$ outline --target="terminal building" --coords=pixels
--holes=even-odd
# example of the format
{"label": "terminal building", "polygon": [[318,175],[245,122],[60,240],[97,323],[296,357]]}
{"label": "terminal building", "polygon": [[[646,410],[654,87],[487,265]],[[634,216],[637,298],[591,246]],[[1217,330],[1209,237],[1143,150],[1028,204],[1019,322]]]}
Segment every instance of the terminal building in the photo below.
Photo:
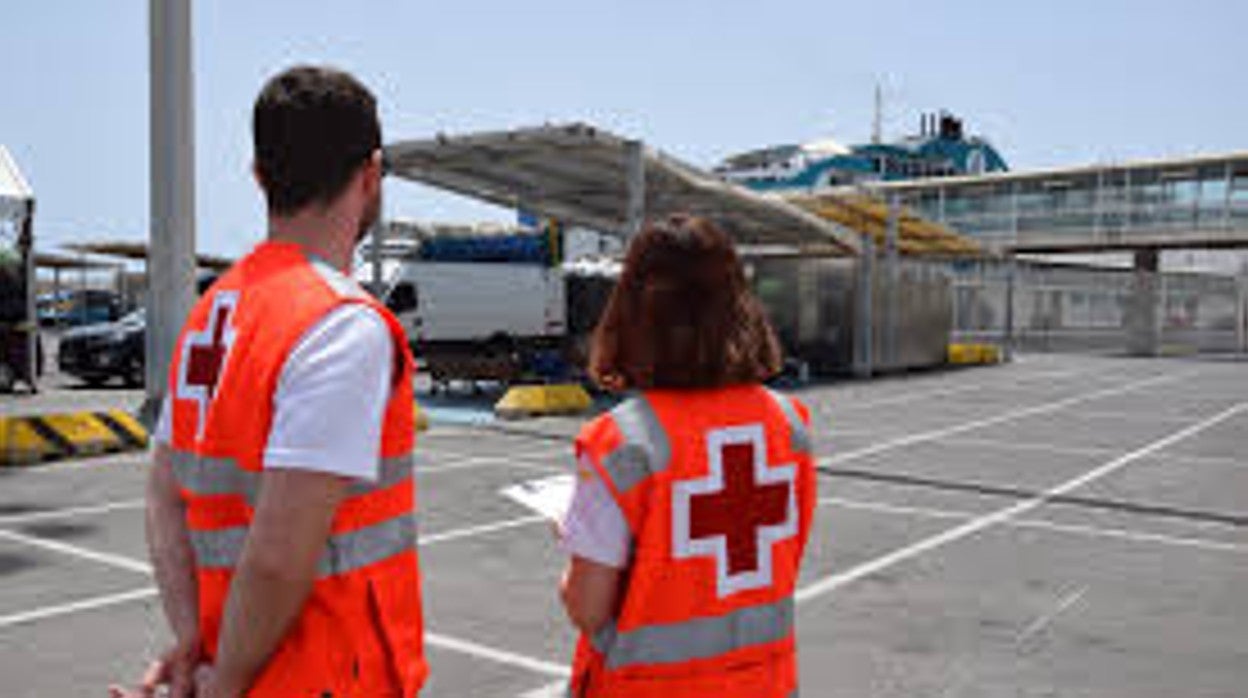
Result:
{"label": "terminal building", "polygon": [[[783,195],[822,215],[852,226],[859,210],[895,208],[900,227],[927,224],[965,239],[966,245],[945,245],[946,250],[959,252],[973,246],[984,253],[978,262],[951,265],[958,291],[954,327],[967,336],[991,336],[1009,321],[1015,343],[1039,348],[1120,349],[1124,330],[1131,353],[1148,354],[1180,350],[1222,351],[1244,345],[1243,276],[1248,270],[1248,257],[1225,251],[1248,246],[1248,153],[1011,172],[1002,155],[984,138],[966,136],[962,120],[944,113],[923,118],[919,133],[893,142],[845,147],[828,140],[767,148],[728,157],[714,173],[756,191]],[[901,239],[903,255],[915,243]],[[1017,281],[1008,295],[999,288]]]}

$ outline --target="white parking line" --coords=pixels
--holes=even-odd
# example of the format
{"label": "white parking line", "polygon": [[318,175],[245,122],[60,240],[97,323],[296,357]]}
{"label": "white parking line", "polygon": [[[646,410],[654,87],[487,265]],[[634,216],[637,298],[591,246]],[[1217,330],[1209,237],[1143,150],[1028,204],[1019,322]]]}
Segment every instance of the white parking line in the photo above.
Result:
{"label": "white parking line", "polygon": [[1015,389],[1019,385],[1043,379],[1052,380],[1064,377],[1088,373],[1088,369],[1076,369],[1027,375],[1013,376],[1009,382],[1001,381],[984,381],[968,385],[960,384],[956,386],[918,392],[913,392],[871,400],[859,401],[846,401],[839,410],[855,411],[890,405],[907,403],[932,397],[945,397],[951,395],[981,390],[1002,389]]}
{"label": "white parking line", "polygon": [[[1118,539],[1132,542],[1156,544],[1179,547],[1187,547],[1215,551],[1237,553],[1248,553],[1248,545],[1244,545],[1216,540],[1159,534],[1129,529],[1107,528],[1062,523],[1045,519],[1019,518],[1001,524],[1008,527],[1035,529],[1093,537]],[[945,520],[970,520],[980,516],[980,512],[915,507],[832,497],[818,499],[820,505],[837,507],[854,510]]]}
{"label": "white parking line", "polygon": [[979,517],[955,527],[846,570],[820,579],[798,590],[794,598],[800,603],[811,601],[865,577],[875,574],[910,559],[1007,522],[1044,505],[1049,501],[1111,474],[1144,457],[1236,416],[1248,409],[1248,403],[1240,403],[1213,416],[1106,463],[1083,474],[1059,484],[1034,497]]}
{"label": "white parking line", "polygon": [[819,461],[820,465],[833,465],[918,443],[943,439],[955,435],[1031,416],[1055,412],[1073,405],[1098,399],[1104,397],[1133,391],[1144,387],[1178,380],[1191,374],[1173,374],[1151,377],[1126,384],[1097,390],[1054,401],[1008,411],[989,417],[934,430],[908,435],[839,454]]}
{"label": "white parking line", "polygon": [[537,523],[548,520],[542,515],[532,515],[523,517],[474,526],[451,530],[434,534],[420,536],[419,543],[425,545],[452,540],[461,539]]}
{"label": "white parking line", "polygon": [[417,466],[416,472],[418,476],[423,475],[485,467],[508,467],[551,472],[562,472],[566,469],[555,465],[530,462],[520,458],[508,456],[481,456],[479,457],[470,457],[436,465],[422,466]]}
{"label": "white parking line", "polygon": [[[429,645],[555,677],[568,677],[570,673],[567,667],[553,662],[483,645],[478,643],[433,632],[426,632],[425,639]],[[138,589],[25,611],[0,617],[0,629],[68,615],[126,604],[156,596],[158,590],[149,586]],[[151,575],[151,567],[146,563],[132,558],[89,550],[8,531],[0,531],[0,537],[124,569]],[[506,522],[449,531],[420,539],[423,544],[478,535],[531,522],[524,520],[512,520]]]}
{"label": "white parking line", "polygon": [[82,612],[106,608],[155,597],[158,593],[156,588],[150,586],[125,592],[96,597],[12,614],[0,617],[0,629]]}
{"label": "white parking line", "polygon": [[536,673],[563,678],[570,677],[571,673],[568,666],[561,664],[483,645],[477,643],[432,632],[425,632],[425,642],[432,646],[524,669]]}
{"label": "white parking line", "polygon": [[1009,451],[1032,451],[1060,455],[1085,456],[1099,457],[1120,452],[1120,449],[1115,449],[1104,447],[1084,447],[1056,446],[1051,444],[1014,441],[1005,441],[976,437],[941,438],[939,445],[944,446],[968,446],[980,448],[997,449]]}
{"label": "white parking line", "polygon": [[568,683],[567,679],[547,684],[520,694],[519,698],[562,698],[567,695]]}
{"label": "white parking line", "polygon": [[132,558],[93,550],[62,542],[8,530],[0,530],[0,540],[5,540],[69,556],[100,563],[113,567],[143,574],[150,574],[152,570],[148,563]]}
{"label": "white parking line", "polygon": [[[1031,451],[1058,455],[1089,456],[1097,457],[1119,453],[1121,449],[1102,447],[1089,447],[1057,446],[1050,444],[1015,441],[1005,441],[974,437],[942,438],[938,443],[942,446],[963,446],[978,447],[1008,451]],[[1156,454],[1151,457],[1177,463],[1202,464],[1216,466],[1246,466],[1244,462],[1238,459],[1226,457],[1192,455],[1166,452]]]}
{"label": "white parking line", "polygon": [[[424,640],[428,645],[553,677],[566,678],[570,676],[570,670],[567,665],[529,656],[434,632],[426,631]],[[157,588],[149,586],[137,589],[8,615],[0,617],[0,629],[27,624],[47,619],[123,605],[153,598],[158,595]]]}
{"label": "white parking line", "polygon": [[1034,637],[1038,635],[1046,629],[1061,615],[1083,599],[1089,588],[1085,586],[1065,596],[1052,608],[1039,616],[1018,635],[1015,640],[1016,646],[1024,646]]}
{"label": "white parking line", "polygon": [[105,513],[124,510],[139,509],[144,507],[144,499],[130,499],[96,505],[80,506],[18,514],[0,516],[0,527],[28,524],[77,516]]}
{"label": "white parking line", "polygon": [[1111,411],[1084,410],[1080,409],[1067,415],[1063,415],[1075,420],[1088,419],[1125,422],[1130,423],[1142,423],[1155,425],[1176,424],[1188,423],[1188,419],[1181,417],[1153,415]]}

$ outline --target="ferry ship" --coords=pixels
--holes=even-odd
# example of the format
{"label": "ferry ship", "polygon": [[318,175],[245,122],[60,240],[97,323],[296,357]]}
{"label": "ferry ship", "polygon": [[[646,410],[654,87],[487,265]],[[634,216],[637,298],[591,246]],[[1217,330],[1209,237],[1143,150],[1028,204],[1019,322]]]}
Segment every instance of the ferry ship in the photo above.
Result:
{"label": "ferry ship", "polygon": [[944,176],[971,175],[1008,171],[1008,165],[998,151],[985,139],[965,134],[963,120],[947,113],[922,115],[920,132],[891,143],[874,142],[855,146],[846,146],[829,139],[800,144],[775,146],[751,151],[729,157],[713,171],[725,179],[761,191],[812,191],[870,181],[891,181]]}

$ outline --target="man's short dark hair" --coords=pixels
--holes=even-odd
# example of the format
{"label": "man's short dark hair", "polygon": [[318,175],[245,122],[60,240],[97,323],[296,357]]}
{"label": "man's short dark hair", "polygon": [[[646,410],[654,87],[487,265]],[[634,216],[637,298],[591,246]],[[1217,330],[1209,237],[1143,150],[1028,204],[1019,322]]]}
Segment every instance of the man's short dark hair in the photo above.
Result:
{"label": "man's short dark hair", "polygon": [[281,215],[292,214],[312,203],[328,204],[340,195],[353,175],[381,145],[381,133],[374,95],[362,84],[346,72],[326,67],[296,66],[272,78],[261,91],[253,108],[253,132],[256,168],[271,212]]}

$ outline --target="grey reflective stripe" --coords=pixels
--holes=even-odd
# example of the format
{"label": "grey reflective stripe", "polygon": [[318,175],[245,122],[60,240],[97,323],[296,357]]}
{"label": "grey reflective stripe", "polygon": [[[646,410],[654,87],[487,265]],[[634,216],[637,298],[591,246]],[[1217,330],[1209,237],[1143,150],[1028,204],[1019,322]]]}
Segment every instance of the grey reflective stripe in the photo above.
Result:
{"label": "grey reflective stripe", "polygon": [[[323,554],[318,564],[318,576],[323,577],[344,574],[416,548],[416,520],[409,516],[400,516],[369,527],[330,536]],[[191,530],[189,534],[196,558],[197,567],[201,569],[234,569],[241,557],[248,530],[243,526],[223,529],[203,530]]]}
{"label": "grey reflective stripe", "polygon": [[791,428],[791,449],[796,453],[810,454],[812,450],[811,438],[809,430],[790,398],[780,393],[768,389],[768,392],[784,413]]}
{"label": "grey reflective stripe", "polygon": [[378,562],[416,548],[417,536],[415,518],[411,516],[400,516],[369,527],[331,536],[327,544],[327,549],[320,561],[318,572],[322,577],[346,573]]}
{"label": "grey reflective stripe", "polygon": [[602,464],[617,489],[622,493],[629,491],[651,474],[666,470],[670,457],[670,448],[666,434],[653,410],[643,395],[639,395],[626,401],[611,411],[611,415],[623,438],[623,443],[604,458]]}
{"label": "grey reflective stripe", "polygon": [[770,604],[748,607],[720,616],[699,618],[681,623],[645,626],[625,632],[618,632],[612,624],[608,633],[600,632],[594,639],[595,647],[606,654],[606,667],[614,669],[635,665],[669,664],[719,656],[735,650],[782,641],[793,633],[794,607],[792,597]]}
{"label": "grey reflective stripe", "polygon": [[[235,494],[244,496],[249,502],[256,502],[260,490],[261,472],[243,469],[234,459],[199,456],[191,452],[174,450],[172,454],[172,467],[176,478],[182,487],[197,495],[218,495]],[[391,487],[411,476],[413,469],[413,457],[410,453],[404,456],[380,459],[378,480],[374,482],[357,481],[352,483],[348,490],[349,496],[359,496]]]}
{"label": "grey reflective stripe", "polygon": [[615,620],[613,619],[604,624],[589,640],[592,646],[604,655],[610,652],[611,648],[615,641],[617,636],[617,628]]}
{"label": "grey reflective stripe", "polygon": [[386,489],[399,483],[411,476],[414,468],[414,458],[410,453],[404,456],[389,458],[383,458],[380,462],[379,467],[378,478],[376,482],[369,482],[361,481],[353,482],[349,489],[349,493],[354,496]]}
{"label": "grey reflective stripe", "polygon": [[191,452],[174,450],[171,459],[173,472],[180,485],[194,494],[205,495],[244,494],[251,500],[258,491],[260,473],[241,468],[234,459],[201,456]]}
{"label": "grey reflective stripe", "polygon": [[240,558],[247,534],[245,526],[231,528],[207,530],[189,530],[189,537],[195,556],[197,569],[233,569]]}

